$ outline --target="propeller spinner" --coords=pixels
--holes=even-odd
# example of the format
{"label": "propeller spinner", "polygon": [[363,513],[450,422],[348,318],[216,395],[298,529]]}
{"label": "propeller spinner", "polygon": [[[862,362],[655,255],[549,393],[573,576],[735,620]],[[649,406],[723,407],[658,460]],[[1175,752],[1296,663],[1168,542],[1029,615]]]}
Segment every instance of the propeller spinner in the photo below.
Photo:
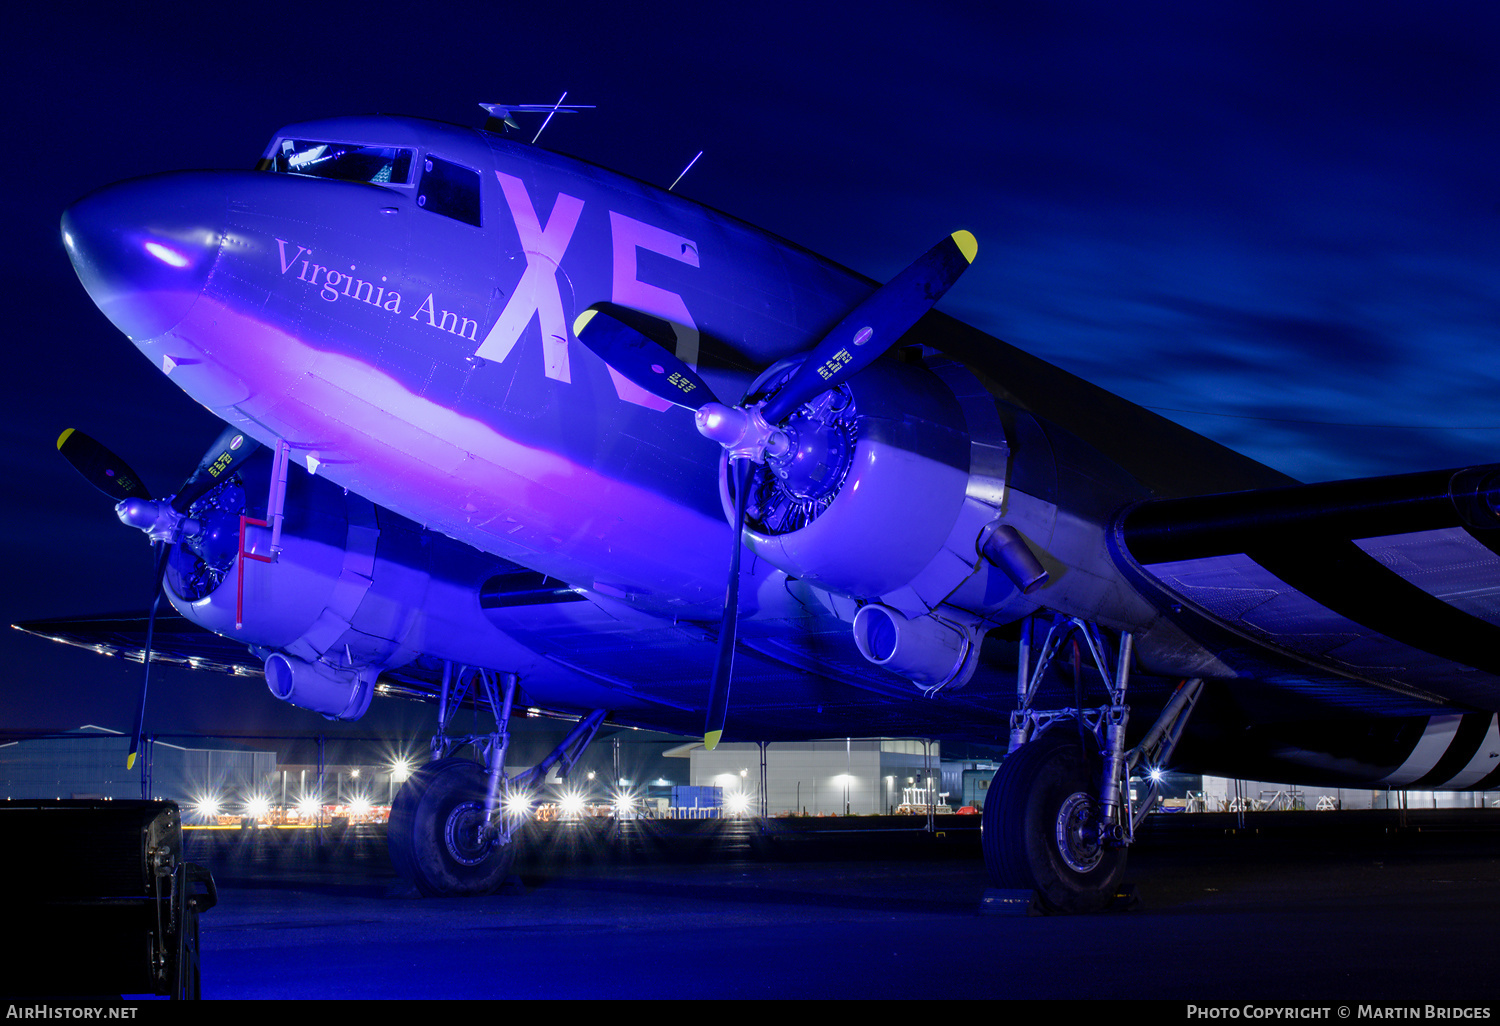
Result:
{"label": "propeller spinner", "polygon": [[940,299],[971,264],[978,249],[974,235],[961,230],[944,239],[854,309],[814,347],[781,389],[762,404],[728,406],[718,401],[700,376],[666,347],[597,305],[584,312],[574,324],[574,336],[608,365],[641,388],[673,404],[694,411],[698,432],[722,445],[728,453],[736,506],[730,571],[705,731],[705,746],[711,751],[721,738],[726,719],[738,616],[739,564],[751,465],[787,453],[790,443],[784,424],[804,405],[839,386],[880,357]]}

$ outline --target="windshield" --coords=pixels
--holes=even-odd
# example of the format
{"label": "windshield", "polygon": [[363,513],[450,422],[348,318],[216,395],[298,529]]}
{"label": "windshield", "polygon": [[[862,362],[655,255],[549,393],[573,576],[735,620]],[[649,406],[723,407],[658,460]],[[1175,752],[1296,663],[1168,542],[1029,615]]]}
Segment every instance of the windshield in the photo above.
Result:
{"label": "windshield", "polygon": [[284,139],[278,143],[272,166],[275,172],[300,174],[344,181],[353,181],[384,185],[409,183],[414,153],[412,149],[343,143]]}

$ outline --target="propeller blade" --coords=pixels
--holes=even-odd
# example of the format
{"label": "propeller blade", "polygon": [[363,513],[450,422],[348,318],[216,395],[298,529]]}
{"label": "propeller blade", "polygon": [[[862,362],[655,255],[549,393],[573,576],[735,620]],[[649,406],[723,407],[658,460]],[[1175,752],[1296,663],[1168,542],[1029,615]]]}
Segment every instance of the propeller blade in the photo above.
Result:
{"label": "propeller blade", "polygon": [[729,466],[734,479],[736,509],[730,568],[715,668],[710,688],[708,713],[705,728],[705,748],[710,751],[714,750],[721,739],[726,721],[738,623],[738,597],[743,530],[751,478],[752,462],[747,459],[731,459]]}
{"label": "propeller blade", "polygon": [[770,425],[781,424],[798,407],[853,376],[883,354],[937,302],[971,264],[978,249],[973,234],[961,230],[945,238],[852,311],[810,353],[782,390],[766,403],[761,413]]}
{"label": "propeller blade", "polygon": [[153,547],[156,553],[153,599],[148,616],[143,656],[143,676],[137,713],[133,727],[131,744],[126,761],[127,770],[132,769],[141,745],[147,696],[149,684],[154,627],[160,602],[164,594],[163,581],[170,547],[162,542],[154,542]]}
{"label": "propeller blade", "polygon": [[150,491],[145,487],[140,478],[124,461],[102,444],[80,431],[71,428],[63,431],[56,443],[58,451],[87,481],[116,502],[131,498],[151,499]]}
{"label": "propeller blade", "polygon": [[[712,391],[698,374],[663,344],[636,327],[627,324],[596,304],[578,317],[574,325],[574,334],[582,344],[628,380],[661,399],[689,410],[696,410],[715,399]],[[670,329],[665,323],[637,312],[614,308],[632,319],[656,328],[656,333],[671,337]]]}
{"label": "propeller blade", "polygon": [[220,435],[172,501],[172,507],[179,513],[185,513],[193,502],[225,478],[258,448],[258,443],[236,427],[228,427]]}

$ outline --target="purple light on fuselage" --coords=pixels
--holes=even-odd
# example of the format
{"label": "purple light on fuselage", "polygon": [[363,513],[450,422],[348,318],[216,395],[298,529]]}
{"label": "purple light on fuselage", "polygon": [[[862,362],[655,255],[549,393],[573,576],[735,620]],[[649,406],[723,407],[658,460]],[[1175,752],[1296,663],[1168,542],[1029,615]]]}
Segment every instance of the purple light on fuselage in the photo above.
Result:
{"label": "purple light on fuselage", "polygon": [[[409,385],[360,357],[322,350],[280,327],[267,324],[207,295],[171,335],[137,344],[159,367],[166,356],[176,364],[171,379],[218,414],[269,445],[285,438],[302,461],[314,449],[318,454],[317,473],[411,519],[471,545],[577,584],[614,582],[643,597],[691,596],[688,605],[711,609],[722,604],[723,553],[728,525],[656,492],[550,450],[509,438],[501,428],[414,392]],[[209,400],[234,395],[229,404]]]}

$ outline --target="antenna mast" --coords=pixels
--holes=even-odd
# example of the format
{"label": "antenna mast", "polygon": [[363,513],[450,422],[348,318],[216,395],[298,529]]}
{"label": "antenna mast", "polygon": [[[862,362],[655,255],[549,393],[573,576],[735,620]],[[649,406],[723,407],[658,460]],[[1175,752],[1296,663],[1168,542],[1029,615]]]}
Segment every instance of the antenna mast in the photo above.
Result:
{"label": "antenna mast", "polygon": [[704,151],[700,150],[696,156],[692,159],[669,187],[667,191],[672,191],[675,187],[703,154]]}

